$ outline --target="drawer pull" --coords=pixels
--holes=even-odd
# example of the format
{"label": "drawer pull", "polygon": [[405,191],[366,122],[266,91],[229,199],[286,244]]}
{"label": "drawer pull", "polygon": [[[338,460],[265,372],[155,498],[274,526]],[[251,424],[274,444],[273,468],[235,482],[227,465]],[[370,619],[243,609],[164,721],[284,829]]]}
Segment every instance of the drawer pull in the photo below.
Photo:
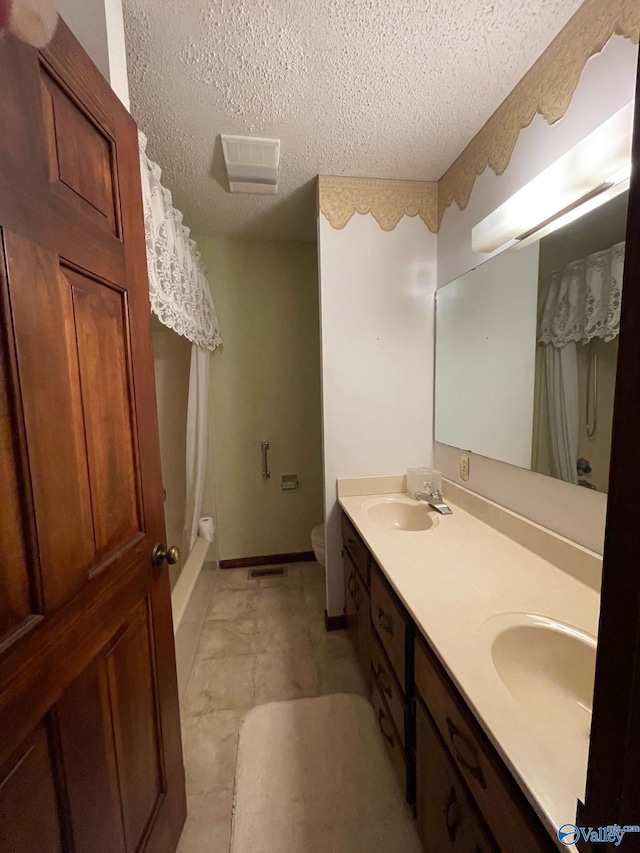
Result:
{"label": "drawer pull", "polygon": [[395,746],[395,739],[393,735],[386,732],[382,721],[386,719],[386,715],[380,707],[378,710],[378,720],[380,729],[384,737],[391,746]]}
{"label": "drawer pull", "polygon": [[446,721],[453,753],[458,763],[474,777],[483,789],[487,790],[487,784],[478,761],[477,751],[474,745],[464,733],[460,731],[451,719],[447,716]]}
{"label": "drawer pull", "polygon": [[381,628],[387,633],[391,636],[393,636],[393,619],[392,615],[385,613],[382,608],[378,607],[378,622]]}
{"label": "drawer pull", "polygon": [[442,810],[448,835],[451,841],[454,842],[457,834],[458,829],[462,822],[462,820],[458,815],[457,819],[455,815],[457,800],[456,789],[451,785],[446,802]]}
{"label": "drawer pull", "polygon": [[353,571],[352,571],[349,576],[348,582],[347,584],[347,588],[350,594],[353,596],[355,587],[355,579]]}
{"label": "drawer pull", "polygon": [[362,602],[360,597],[361,593],[361,588],[358,583],[356,586],[354,597],[354,603],[357,611],[359,611]]}
{"label": "drawer pull", "polygon": [[381,664],[379,664],[376,672],[374,669],[374,674],[382,691],[391,699],[393,698],[393,687],[387,680],[388,678],[390,682],[388,674]]}

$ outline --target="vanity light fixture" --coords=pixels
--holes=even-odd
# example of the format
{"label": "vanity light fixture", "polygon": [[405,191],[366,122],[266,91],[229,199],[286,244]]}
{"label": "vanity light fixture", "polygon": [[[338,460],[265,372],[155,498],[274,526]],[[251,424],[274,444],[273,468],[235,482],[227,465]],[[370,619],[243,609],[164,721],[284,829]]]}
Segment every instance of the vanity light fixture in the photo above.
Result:
{"label": "vanity light fixture", "polygon": [[523,248],[533,242],[540,240],[552,232],[567,225],[629,189],[630,183],[630,175],[617,182],[604,184],[586,198],[581,200],[566,211],[547,222],[525,234],[521,235],[513,241],[513,249]]}
{"label": "vanity light fixture", "polygon": [[524,245],[575,219],[628,188],[631,166],[631,143],[633,124],[633,104],[628,104],[520,190],[472,229],[472,247],[474,252],[486,253],[518,244]]}

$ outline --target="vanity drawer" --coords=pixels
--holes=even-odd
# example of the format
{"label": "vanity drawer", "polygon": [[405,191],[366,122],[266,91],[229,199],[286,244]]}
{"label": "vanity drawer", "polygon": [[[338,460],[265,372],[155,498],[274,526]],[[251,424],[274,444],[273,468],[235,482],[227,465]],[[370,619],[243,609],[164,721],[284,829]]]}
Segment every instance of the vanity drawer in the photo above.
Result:
{"label": "vanity drawer", "polygon": [[372,560],[371,575],[371,622],[390,661],[402,691],[406,694],[406,645],[408,618],[401,603],[386,581],[377,565]]}
{"label": "vanity drawer", "polygon": [[367,685],[370,685],[371,675],[370,667],[372,636],[370,621],[370,600],[369,593],[360,577],[356,571],[354,599],[356,624],[356,649],[359,660]]}
{"label": "vanity drawer", "polygon": [[373,678],[371,688],[371,699],[378,724],[381,734],[401,784],[404,795],[406,796],[407,774],[407,765],[401,740],[386,706],[381,696],[379,688],[375,678]]}
{"label": "vanity drawer", "polygon": [[453,760],[474,798],[500,848],[506,853],[517,850],[521,853],[549,853],[558,849],[537,819],[523,794],[468,709],[463,707],[455,689],[421,637],[415,640],[415,680],[416,690],[426,705]]}
{"label": "vanity drawer", "polygon": [[351,523],[347,517],[343,512],[342,517],[342,532],[343,542],[351,557],[367,589],[369,589],[370,582],[369,573],[369,553],[367,548]]}
{"label": "vanity drawer", "polygon": [[387,705],[397,730],[402,735],[403,747],[405,744],[404,736],[405,730],[405,701],[400,686],[378,638],[374,633],[371,642],[371,672],[377,683],[379,690]]}
{"label": "vanity drawer", "polygon": [[441,741],[422,703],[418,700],[416,710],[416,825],[425,853],[463,853],[497,853],[497,849],[485,827],[475,805]]}

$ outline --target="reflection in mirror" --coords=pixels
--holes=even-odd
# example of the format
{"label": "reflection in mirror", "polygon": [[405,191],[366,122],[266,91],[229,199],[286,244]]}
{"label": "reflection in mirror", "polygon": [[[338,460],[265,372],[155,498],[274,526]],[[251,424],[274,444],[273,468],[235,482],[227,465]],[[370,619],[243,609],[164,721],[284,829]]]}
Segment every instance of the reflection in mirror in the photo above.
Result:
{"label": "reflection in mirror", "polygon": [[436,401],[435,440],[593,489],[607,491],[628,197],[627,191],[535,243],[505,251],[438,291],[436,323]]}
{"label": "reflection in mirror", "polygon": [[628,193],[624,193],[596,210],[540,241],[539,301],[536,364],[536,389],[532,470],[600,491],[607,491],[624,256]]}

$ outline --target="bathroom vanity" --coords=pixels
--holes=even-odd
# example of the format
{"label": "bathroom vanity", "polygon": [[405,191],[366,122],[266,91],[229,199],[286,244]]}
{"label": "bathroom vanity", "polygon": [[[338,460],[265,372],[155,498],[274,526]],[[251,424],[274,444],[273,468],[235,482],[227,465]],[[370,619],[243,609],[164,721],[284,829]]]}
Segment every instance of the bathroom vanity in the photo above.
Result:
{"label": "bathroom vanity", "polygon": [[455,512],[444,518],[401,492],[401,477],[339,481],[347,624],[371,689],[371,696],[379,727],[409,804],[414,808],[420,837],[426,851],[467,851],[473,853],[570,850],[556,841],[558,827],[575,821],[577,800],[584,796],[599,597],[600,557],[458,486],[447,482],[444,496]]}

